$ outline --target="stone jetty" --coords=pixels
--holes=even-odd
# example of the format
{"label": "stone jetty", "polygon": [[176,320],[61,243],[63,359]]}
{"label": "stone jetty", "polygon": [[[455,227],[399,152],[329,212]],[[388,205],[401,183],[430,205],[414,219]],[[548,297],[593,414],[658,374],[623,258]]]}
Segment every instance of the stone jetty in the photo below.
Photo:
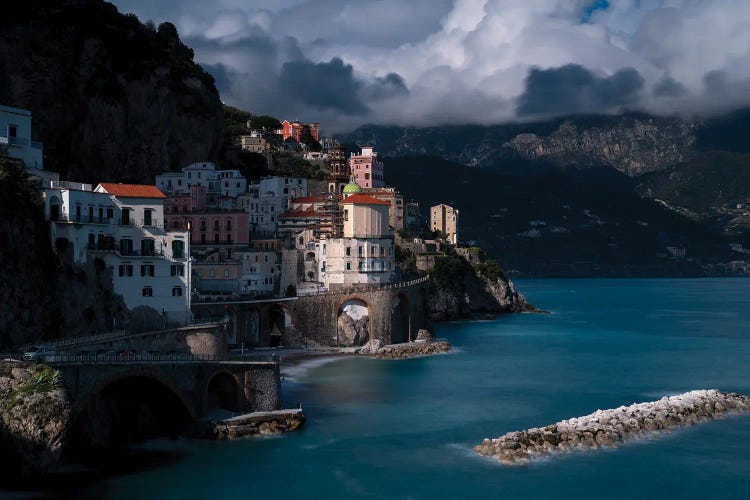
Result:
{"label": "stone jetty", "polygon": [[380,359],[406,359],[416,357],[433,355],[450,351],[452,347],[450,343],[446,341],[441,341],[423,342],[420,341],[398,344],[387,345],[377,350],[373,356]]}
{"label": "stone jetty", "polygon": [[303,426],[306,419],[301,407],[300,409],[288,409],[268,411],[253,412],[234,417],[221,420],[204,419],[193,423],[184,430],[184,434],[191,438],[216,439],[237,439],[252,435],[275,434],[293,431]]}
{"label": "stone jetty", "polygon": [[714,419],[730,413],[738,413],[750,410],[750,397],[716,390],[696,390],[675,396],[665,397],[657,401],[640,403],[607,410],[599,410],[588,415],[563,421],[544,427],[508,433],[496,439],[486,439],[473,450],[480,455],[495,457],[504,465],[528,464],[533,459],[553,454],[607,447],[617,447],[626,441],[637,439],[653,433],[668,432],[676,428]]}

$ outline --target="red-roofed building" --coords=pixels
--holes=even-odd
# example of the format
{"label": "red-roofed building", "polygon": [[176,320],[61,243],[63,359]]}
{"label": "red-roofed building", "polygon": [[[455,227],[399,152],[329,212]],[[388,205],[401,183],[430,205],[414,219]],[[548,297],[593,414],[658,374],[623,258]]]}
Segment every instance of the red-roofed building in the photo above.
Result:
{"label": "red-roofed building", "polygon": [[131,184],[113,183],[100,183],[97,187],[95,191],[108,193],[120,198],[166,198],[166,196],[158,187],[151,185]]}

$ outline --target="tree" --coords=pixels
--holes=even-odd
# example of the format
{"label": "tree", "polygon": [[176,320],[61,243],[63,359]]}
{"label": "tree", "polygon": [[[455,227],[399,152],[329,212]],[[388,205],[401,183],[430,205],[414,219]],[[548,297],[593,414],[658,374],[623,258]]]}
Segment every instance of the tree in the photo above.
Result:
{"label": "tree", "polygon": [[269,132],[283,128],[281,122],[277,119],[271,116],[267,115],[262,115],[260,116],[252,116],[249,121],[251,129],[263,132]]}
{"label": "tree", "polygon": [[311,133],[309,125],[304,125],[301,131],[300,136],[300,142],[308,147],[309,150],[314,151],[321,151],[322,147],[318,141],[314,139]]}

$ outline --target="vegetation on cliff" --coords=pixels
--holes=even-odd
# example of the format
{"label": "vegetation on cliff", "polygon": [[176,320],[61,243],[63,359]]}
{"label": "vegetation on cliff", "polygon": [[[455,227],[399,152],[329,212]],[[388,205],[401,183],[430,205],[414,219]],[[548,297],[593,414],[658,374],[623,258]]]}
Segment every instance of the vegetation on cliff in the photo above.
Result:
{"label": "vegetation on cliff", "polygon": [[71,408],[70,399],[63,385],[60,372],[47,366],[15,362],[0,362],[0,460],[3,464],[0,476],[13,480],[34,478],[50,471],[59,463],[63,451]]}
{"label": "vegetation on cliff", "polygon": [[0,103],[28,109],[33,113],[34,139],[44,142],[46,169],[61,172],[63,178],[94,183],[104,180],[153,183],[154,175],[166,169],[177,169],[193,161],[218,159],[222,144],[223,111],[213,78],[193,61],[193,51],[181,42],[173,24],[164,23],[157,27],[139,22],[136,16],[120,14],[112,4],[97,0],[31,0],[4,4],[0,23]]}

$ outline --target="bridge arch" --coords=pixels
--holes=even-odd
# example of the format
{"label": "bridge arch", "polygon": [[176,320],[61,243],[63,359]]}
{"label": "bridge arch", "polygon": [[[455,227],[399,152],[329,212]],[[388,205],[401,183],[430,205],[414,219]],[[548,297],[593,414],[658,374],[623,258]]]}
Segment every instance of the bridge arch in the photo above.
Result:
{"label": "bridge arch", "polygon": [[136,369],[123,372],[102,380],[86,393],[77,397],[71,413],[68,430],[75,448],[88,449],[106,448],[130,442],[162,436],[176,437],[182,427],[197,416],[196,409],[176,383],[168,378],[150,370]]}
{"label": "bridge arch", "polygon": [[205,403],[204,414],[211,412],[224,410],[234,412],[239,412],[243,410],[243,401],[242,384],[237,378],[235,374],[227,370],[219,370],[212,375],[206,385],[204,399]]}
{"label": "bridge arch", "polygon": [[364,345],[368,341],[369,341],[373,331],[372,327],[373,309],[372,305],[362,297],[357,295],[344,297],[339,303],[336,314],[336,344],[342,346]]}

